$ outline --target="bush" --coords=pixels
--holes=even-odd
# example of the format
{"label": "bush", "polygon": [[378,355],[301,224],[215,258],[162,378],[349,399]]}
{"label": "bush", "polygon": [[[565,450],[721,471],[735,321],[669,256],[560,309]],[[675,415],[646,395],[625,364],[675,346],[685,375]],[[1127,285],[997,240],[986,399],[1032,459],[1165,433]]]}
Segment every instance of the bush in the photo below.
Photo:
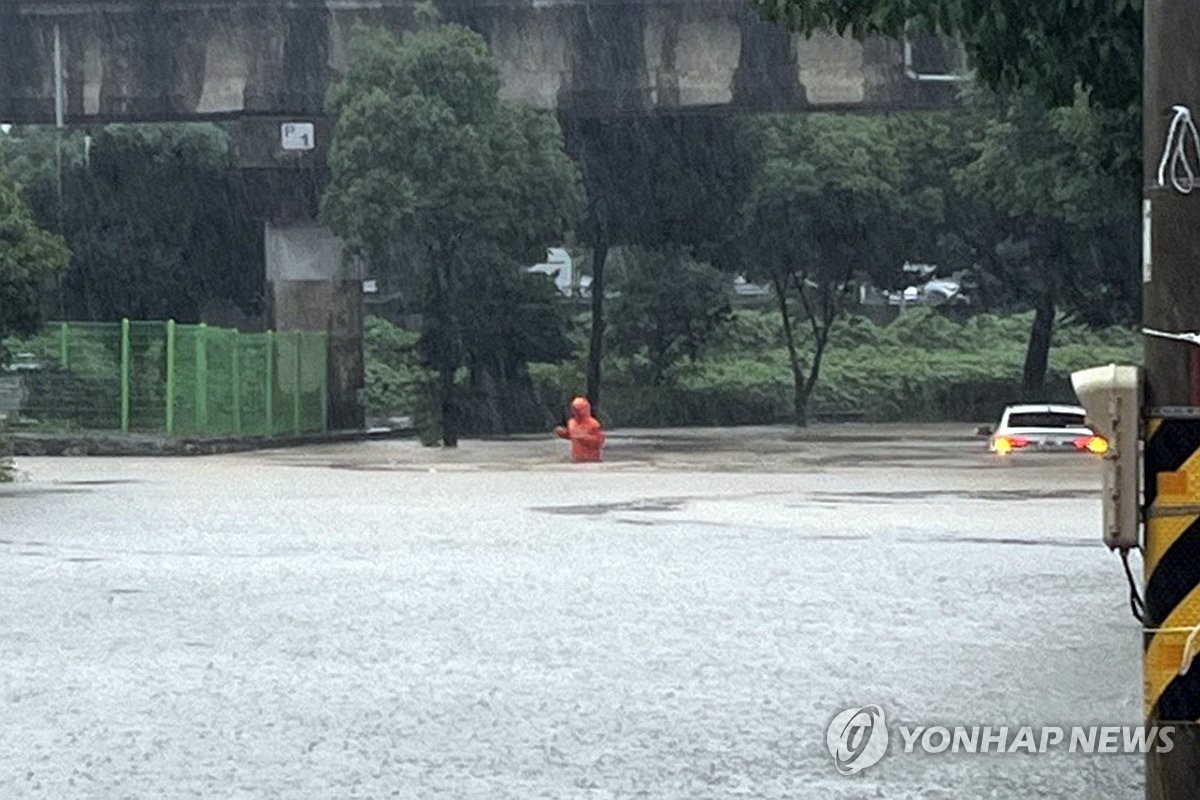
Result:
{"label": "bush", "polygon": [[661,385],[671,367],[685,358],[697,359],[730,316],[730,307],[723,274],[711,265],[694,262],[683,251],[631,248],[626,252],[625,267],[620,280],[613,282],[619,294],[613,301],[610,310],[610,339],[615,352],[633,357],[636,371],[644,382]]}
{"label": "bush", "polygon": [[419,336],[417,332],[400,328],[379,317],[368,316],[364,326],[365,389],[365,410],[369,417],[409,416],[415,419],[428,415],[429,393],[436,377],[433,372],[421,364],[417,347]]}
{"label": "bush", "polygon": [[[1024,357],[1032,315],[1027,313],[1008,316],[978,315],[961,324],[926,309],[908,311],[889,326],[879,326],[864,318],[850,317],[836,324],[809,411],[815,417],[852,414],[870,421],[984,421],[996,418],[1004,406],[1020,396]],[[697,361],[684,360],[670,367],[661,386],[653,388],[636,379],[637,356],[611,356],[605,359],[601,418],[606,424],[633,427],[764,424],[791,419],[793,388],[789,362],[778,332],[779,315],[775,312],[739,311],[715,336],[706,355]],[[1045,400],[1075,402],[1068,377],[1073,370],[1110,362],[1138,363],[1141,357],[1137,335],[1121,328],[1094,330],[1062,321],[1055,334]],[[571,396],[583,390],[587,343],[580,337],[575,358],[561,364],[532,364],[529,372],[538,400],[548,418],[560,418]]]}
{"label": "bush", "polygon": [[776,311],[743,311],[734,311],[731,319],[714,335],[710,348],[710,352],[747,354],[760,352],[784,346],[780,314]]}
{"label": "bush", "polygon": [[963,327],[930,308],[918,308],[905,311],[885,329],[899,345],[923,349],[962,349],[965,342]]}
{"label": "bush", "polygon": [[[365,403],[368,416],[375,417],[409,416],[420,439],[425,445],[434,445],[441,440],[441,410],[438,398],[436,372],[422,364],[419,345],[420,333],[400,328],[381,318],[368,317],[365,324]],[[508,375],[506,384],[499,384],[488,374],[480,372],[478,383],[473,383],[470,369],[460,367],[455,377],[459,427],[462,434],[488,434],[507,431],[541,430],[553,419],[551,407],[537,390],[537,383],[525,377],[519,369]],[[542,369],[553,369],[555,365],[534,365]]]}

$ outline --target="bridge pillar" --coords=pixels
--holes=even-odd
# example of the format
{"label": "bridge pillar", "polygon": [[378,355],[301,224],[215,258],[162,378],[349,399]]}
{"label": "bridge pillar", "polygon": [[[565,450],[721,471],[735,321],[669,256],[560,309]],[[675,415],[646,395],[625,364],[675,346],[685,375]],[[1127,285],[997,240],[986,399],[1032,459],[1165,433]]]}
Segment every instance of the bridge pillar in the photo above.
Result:
{"label": "bridge pillar", "polygon": [[326,330],[329,338],[328,380],[329,394],[329,424],[332,429],[360,429],[364,421],[359,396],[364,380],[362,276],[357,265],[345,256],[343,243],[328,228],[310,220],[286,222],[267,222],[265,226],[265,244],[268,302],[271,327],[277,330]]}
{"label": "bridge pillar", "polygon": [[327,179],[325,159],[328,138],[325,120],[308,118],[290,122],[314,122],[315,143],[311,150],[287,151],[281,145],[281,129],[291,118],[253,117],[239,121],[236,146],[245,181],[254,188],[253,195],[265,199],[258,213],[264,224],[265,288],[268,325],[277,330],[314,330],[327,332],[329,339],[328,380],[328,424],[334,430],[360,429],[365,422],[360,396],[364,383],[363,333],[364,316],[361,267],[346,255],[343,242],[317,220],[319,197]]}

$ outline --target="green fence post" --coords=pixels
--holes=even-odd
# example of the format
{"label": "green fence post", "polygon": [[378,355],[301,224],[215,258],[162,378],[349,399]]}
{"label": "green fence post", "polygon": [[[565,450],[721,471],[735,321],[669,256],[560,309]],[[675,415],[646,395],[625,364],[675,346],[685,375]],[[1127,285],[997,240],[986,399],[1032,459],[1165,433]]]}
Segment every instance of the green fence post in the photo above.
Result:
{"label": "green fence post", "polygon": [[208,418],[207,407],[207,360],[206,325],[202,323],[197,326],[195,338],[195,411],[197,434],[202,436],[207,435]]}
{"label": "green fence post", "polygon": [[175,347],[176,339],[175,320],[167,320],[166,327],[166,354],[165,419],[166,434],[173,437],[175,430],[175,388],[176,378]]}
{"label": "green fence post", "polygon": [[301,431],[301,373],[303,333],[295,330],[293,339],[294,343],[294,361],[293,366],[294,372],[292,405],[293,431],[297,436]]}
{"label": "green fence post", "polygon": [[276,356],[276,340],[274,331],[267,331],[265,396],[267,436],[275,436],[274,411],[275,370]]}
{"label": "green fence post", "polygon": [[63,321],[60,325],[60,364],[63,370],[69,370],[69,323]]}
{"label": "green fence post", "polygon": [[128,318],[123,318],[121,322],[120,378],[120,401],[121,429],[122,433],[128,433],[130,429],[130,363],[131,357],[130,334],[130,322]]}
{"label": "green fence post", "polygon": [[237,330],[232,330],[230,336],[231,341],[232,403],[233,422],[235,435],[240,435],[242,431],[241,406],[240,354],[240,340]]}
{"label": "green fence post", "polygon": [[321,349],[320,396],[321,432],[327,432],[329,428],[328,417],[328,389],[329,377],[328,373],[329,361],[329,334],[321,334]]}

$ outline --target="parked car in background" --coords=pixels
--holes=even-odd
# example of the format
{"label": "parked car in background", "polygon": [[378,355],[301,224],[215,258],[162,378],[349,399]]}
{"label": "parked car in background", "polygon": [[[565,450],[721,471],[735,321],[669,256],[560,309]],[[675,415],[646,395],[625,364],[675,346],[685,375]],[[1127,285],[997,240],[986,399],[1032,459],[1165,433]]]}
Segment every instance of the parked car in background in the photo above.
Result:
{"label": "parked car in background", "polygon": [[1066,452],[1077,451],[1101,455],[1108,451],[1108,442],[1087,425],[1085,409],[1079,406],[1042,404],[1008,405],[994,431],[989,432],[989,451],[1002,455],[1018,451],[1047,451]]}

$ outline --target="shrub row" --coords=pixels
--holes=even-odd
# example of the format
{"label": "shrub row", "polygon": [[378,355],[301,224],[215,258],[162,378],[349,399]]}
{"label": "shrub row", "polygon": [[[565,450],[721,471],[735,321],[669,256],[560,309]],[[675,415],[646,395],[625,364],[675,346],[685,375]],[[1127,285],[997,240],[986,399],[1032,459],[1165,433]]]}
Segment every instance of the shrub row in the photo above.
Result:
{"label": "shrub row", "polygon": [[[819,382],[810,405],[810,417],[853,417],[871,421],[943,420],[974,421],[995,419],[1005,404],[1022,399],[1072,402],[1071,371],[1108,362],[1138,363],[1142,355],[1139,340],[1132,331],[1117,328],[1093,330],[1061,320],[1054,336],[1046,391],[1038,398],[1021,398],[1022,373],[1031,314],[979,315],[960,323],[930,310],[909,311],[886,327],[861,317],[849,317],[835,326]],[[777,313],[741,310],[708,344],[701,358],[675,363],[659,386],[634,381],[633,358],[606,358],[601,413],[609,425],[638,427],[761,424],[791,419],[793,387],[786,351],[780,338]],[[368,329],[368,407],[373,415],[412,413],[421,381],[428,377],[416,361],[415,336],[396,331],[383,321],[373,321]],[[530,419],[558,420],[572,394],[583,390],[586,351],[581,343],[574,359],[558,364],[530,365],[537,409],[531,409]]]}

